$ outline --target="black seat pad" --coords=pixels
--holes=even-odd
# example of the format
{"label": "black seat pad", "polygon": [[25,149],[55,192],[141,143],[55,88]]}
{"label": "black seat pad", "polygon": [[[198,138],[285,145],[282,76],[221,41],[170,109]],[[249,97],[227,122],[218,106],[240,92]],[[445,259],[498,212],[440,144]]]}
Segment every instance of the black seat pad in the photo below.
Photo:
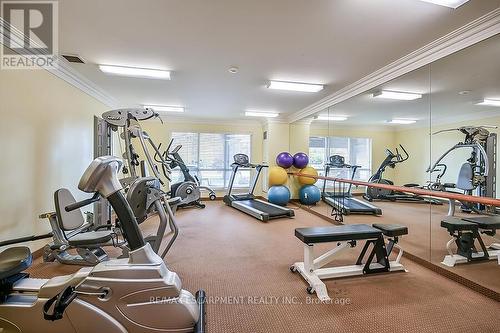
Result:
{"label": "black seat pad", "polygon": [[295,229],[295,236],[305,243],[316,243],[340,241],[360,240],[367,239],[373,239],[378,237],[381,235],[382,231],[366,224],[354,224],[356,225],[332,226],[327,226],[303,228],[299,228]]}
{"label": "black seat pad", "polygon": [[389,237],[395,237],[404,235],[408,234],[408,229],[406,226],[395,224],[373,224],[372,226],[375,228],[380,229],[383,233],[385,235]]}
{"label": "black seat pad", "polygon": [[478,225],[477,224],[466,221],[459,218],[450,217],[445,219],[441,221],[441,227],[443,227],[449,230],[450,231],[473,231],[478,229]]}
{"label": "black seat pad", "polygon": [[75,235],[68,239],[69,245],[77,247],[84,246],[92,246],[97,247],[103,245],[111,241],[114,235],[114,232],[110,230],[106,230],[104,231],[92,231],[79,233]]}
{"label": "black seat pad", "polygon": [[482,229],[486,229],[493,230],[500,229],[500,216],[487,216],[483,217],[467,217],[462,219],[469,222],[475,223]]}
{"label": "black seat pad", "polygon": [[30,249],[27,247],[13,247],[5,250],[0,253],[0,280],[4,279],[19,273],[30,267],[32,263],[32,255]]}

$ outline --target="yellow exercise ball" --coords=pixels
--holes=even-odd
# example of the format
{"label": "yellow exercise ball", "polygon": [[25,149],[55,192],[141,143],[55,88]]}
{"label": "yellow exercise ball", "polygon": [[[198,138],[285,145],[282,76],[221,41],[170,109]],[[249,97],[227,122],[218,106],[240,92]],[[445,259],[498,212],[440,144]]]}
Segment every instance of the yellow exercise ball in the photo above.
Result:
{"label": "yellow exercise ball", "polygon": [[269,168],[269,184],[270,186],[281,185],[285,184],[287,181],[287,173],[285,169],[278,166],[274,166]]}
{"label": "yellow exercise ball", "polygon": [[[300,183],[303,185],[312,185],[316,183],[317,179],[303,176],[299,176],[298,179],[299,183]],[[318,173],[315,168],[314,168],[310,166],[304,168],[299,171],[301,174],[305,174],[313,176],[318,176]]]}

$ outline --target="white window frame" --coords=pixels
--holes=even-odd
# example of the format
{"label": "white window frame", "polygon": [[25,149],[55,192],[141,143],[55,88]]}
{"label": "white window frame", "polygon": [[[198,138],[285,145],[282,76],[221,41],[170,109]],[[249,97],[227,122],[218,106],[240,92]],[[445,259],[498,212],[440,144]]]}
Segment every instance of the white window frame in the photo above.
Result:
{"label": "white window frame", "polygon": [[[251,161],[252,145],[252,133],[228,133],[206,132],[196,132],[186,131],[184,132],[171,132],[171,138],[174,138],[174,135],[183,134],[195,134],[197,138],[197,147],[196,151],[197,153],[196,160],[197,162],[196,167],[190,168],[190,172],[198,176],[202,172],[208,171],[223,172],[223,180],[224,184],[223,187],[213,187],[209,185],[213,190],[226,190],[229,184],[228,183],[232,172],[232,168],[226,168],[226,165],[231,165],[233,162],[233,156],[229,156],[227,148],[227,136],[234,135],[244,135],[249,137],[250,144],[249,145],[249,158]],[[224,168],[201,169],[199,168],[200,160],[200,135],[209,134],[224,135]],[[250,185],[251,181],[252,174],[250,171],[250,177],[249,186],[240,187],[236,186],[232,187],[235,189],[248,189]],[[252,170],[247,168],[240,168],[241,171]],[[174,144],[175,146],[175,139]]]}
{"label": "white window frame", "polygon": [[[330,151],[332,147],[331,142],[333,138],[348,139],[348,147],[349,155],[346,159],[346,163],[350,164],[351,144],[351,139],[365,139],[369,140],[369,168],[359,168],[358,171],[368,171],[369,176],[372,175],[372,166],[373,160],[372,156],[373,146],[373,139],[366,137],[358,137],[336,136],[319,136],[313,135],[309,137],[309,153],[311,149],[310,144],[310,138],[318,138],[322,139],[326,142],[324,150],[324,161],[328,162],[330,155]],[[316,171],[321,172],[324,174],[325,170],[325,166],[323,163],[322,167]],[[322,182],[321,185],[322,187]]]}

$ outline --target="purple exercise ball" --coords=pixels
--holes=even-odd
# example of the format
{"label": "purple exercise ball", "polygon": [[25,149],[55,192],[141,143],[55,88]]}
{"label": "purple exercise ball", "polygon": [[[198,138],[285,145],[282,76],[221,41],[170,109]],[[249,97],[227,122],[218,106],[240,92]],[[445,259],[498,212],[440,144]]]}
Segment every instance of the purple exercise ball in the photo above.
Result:
{"label": "purple exercise ball", "polygon": [[276,158],[276,164],[281,167],[286,169],[292,166],[294,162],[294,158],[293,157],[290,153],[286,152],[282,152],[278,154]]}
{"label": "purple exercise ball", "polygon": [[308,155],[302,152],[298,152],[300,153],[296,153],[293,157],[293,166],[296,168],[301,169],[305,168],[308,164],[309,160]]}

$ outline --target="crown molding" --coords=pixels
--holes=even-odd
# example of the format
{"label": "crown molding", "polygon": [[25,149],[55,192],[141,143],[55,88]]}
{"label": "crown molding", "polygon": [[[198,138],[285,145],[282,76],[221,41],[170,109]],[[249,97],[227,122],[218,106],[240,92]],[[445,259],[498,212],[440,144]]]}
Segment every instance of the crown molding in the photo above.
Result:
{"label": "crown molding", "polygon": [[93,82],[84,77],[71,67],[70,63],[67,60],[60,56],[57,56],[58,67],[50,68],[45,69],[50,73],[65,81],[70,84],[79,89],[83,92],[87,94],[96,99],[108,107],[112,109],[119,108],[120,105],[116,99],[110,95],[99,86]]}
{"label": "crown molding", "polygon": [[496,9],[442,37],[403,57],[351,84],[316,102],[289,116],[288,121],[293,122],[312,115],[327,108],[340,103],[346,100],[398,77],[477,43],[495,35],[500,33],[500,8]]}
{"label": "crown molding", "polygon": [[[110,108],[114,109],[118,107],[119,105],[117,101],[105,91],[96,84],[84,77],[71,67],[70,63],[61,56],[57,55],[53,58],[55,58],[57,65],[53,67],[41,68],[70,84],[85,93],[96,99]],[[23,33],[2,18],[0,16],[0,44],[3,44],[4,39],[9,41],[9,43],[22,47],[23,46],[19,43],[29,37],[24,35]],[[26,52],[18,55],[28,57],[47,55],[43,53]],[[37,45],[36,41],[30,40],[31,45]]]}

